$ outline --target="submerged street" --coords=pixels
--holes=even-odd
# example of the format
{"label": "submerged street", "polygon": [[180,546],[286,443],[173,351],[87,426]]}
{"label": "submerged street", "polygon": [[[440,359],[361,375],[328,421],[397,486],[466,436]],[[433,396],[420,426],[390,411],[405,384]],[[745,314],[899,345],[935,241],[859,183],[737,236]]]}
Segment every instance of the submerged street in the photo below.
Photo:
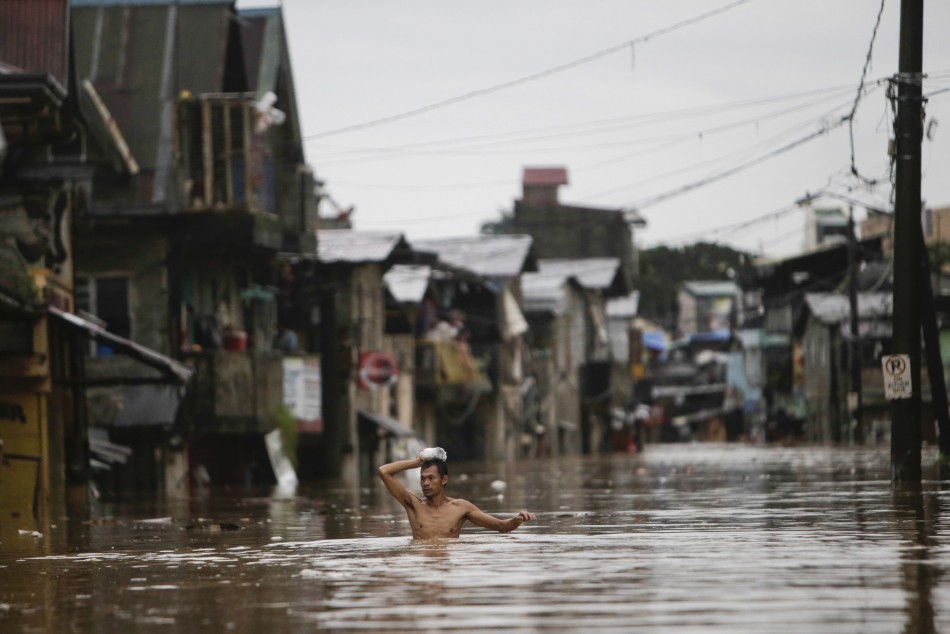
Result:
{"label": "submerged street", "polygon": [[526,507],[539,519],[506,536],[467,526],[460,541],[412,544],[404,512],[375,481],[362,490],[299,487],[296,491],[213,490],[198,498],[156,503],[101,504],[86,520],[61,518],[44,534],[6,535],[0,547],[0,631],[9,632],[179,631],[194,632],[423,631],[505,631],[845,632],[938,632],[950,628],[950,590],[943,579],[950,564],[947,529],[950,493],[936,478],[933,454],[926,454],[923,493],[895,493],[889,480],[888,449],[763,448],[710,444],[649,446],[644,454],[562,458],[507,466],[450,464],[449,495],[469,499],[488,512],[505,516]]}

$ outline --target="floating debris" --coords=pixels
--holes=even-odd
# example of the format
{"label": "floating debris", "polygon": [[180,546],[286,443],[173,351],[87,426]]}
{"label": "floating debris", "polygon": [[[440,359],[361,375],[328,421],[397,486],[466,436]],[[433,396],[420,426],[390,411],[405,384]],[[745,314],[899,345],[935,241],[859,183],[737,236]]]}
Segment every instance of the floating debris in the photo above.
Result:
{"label": "floating debris", "polygon": [[195,523],[187,525],[184,529],[191,531],[202,531],[214,533],[225,531],[236,531],[244,529],[241,526],[233,523],[223,522],[205,523]]}

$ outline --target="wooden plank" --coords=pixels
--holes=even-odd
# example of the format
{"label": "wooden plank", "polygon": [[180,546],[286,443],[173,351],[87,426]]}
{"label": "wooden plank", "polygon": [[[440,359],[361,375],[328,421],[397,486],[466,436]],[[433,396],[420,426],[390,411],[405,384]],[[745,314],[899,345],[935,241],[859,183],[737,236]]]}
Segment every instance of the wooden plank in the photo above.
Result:
{"label": "wooden plank", "polygon": [[202,111],[201,115],[202,123],[202,148],[203,170],[204,192],[204,203],[206,208],[211,208],[213,203],[213,155],[211,125],[211,103],[206,100],[202,102]]}
{"label": "wooden plank", "polygon": [[224,124],[224,154],[227,207],[234,207],[234,194],[232,164],[231,125],[231,116],[232,104],[222,104]]}
{"label": "wooden plank", "polygon": [[253,210],[253,203],[251,182],[252,180],[251,175],[253,168],[252,164],[253,160],[251,149],[251,144],[252,124],[251,113],[252,105],[247,104],[242,107],[242,134],[244,158],[244,172],[245,200],[247,210]]}

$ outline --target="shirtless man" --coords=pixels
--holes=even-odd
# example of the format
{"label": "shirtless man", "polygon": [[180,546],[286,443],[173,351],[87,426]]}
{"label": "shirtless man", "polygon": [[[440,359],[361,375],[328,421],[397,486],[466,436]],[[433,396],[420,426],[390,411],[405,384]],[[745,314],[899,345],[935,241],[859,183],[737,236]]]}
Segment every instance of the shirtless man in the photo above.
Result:
{"label": "shirtless man", "polygon": [[[417,540],[443,538],[457,538],[466,519],[481,527],[504,533],[512,531],[525,522],[535,519],[535,515],[526,511],[519,512],[517,516],[503,520],[483,512],[469,501],[447,497],[444,492],[448,479],[447,464],[441,460],[424,461],[418,454],[415,459],[399,461],[378,467],[378,475],[392,496],[405,507],[412,530],[413,538]],[[395,475],[403,471],[417,467],[421,468],[420,479],[424,499],[419,498],[408,491]]]}

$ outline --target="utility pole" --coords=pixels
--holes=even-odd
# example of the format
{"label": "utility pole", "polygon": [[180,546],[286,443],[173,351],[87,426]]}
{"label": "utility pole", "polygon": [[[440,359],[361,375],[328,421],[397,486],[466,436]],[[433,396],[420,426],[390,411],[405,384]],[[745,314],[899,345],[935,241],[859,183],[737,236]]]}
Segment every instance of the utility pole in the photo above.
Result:
{"label": "utility pole", "polygon": [[860,443],[863,439],[863,434],[861,417],[862,407],[862,380],[861,376],[862,360],[859,332],[859,314],[857,284],[856,230],[855,225],[853,204],[849,208],[848,233],[850,328],[851,339],[849,349],[849,366],[851,377],[851,389],[848,400],[851,428],[848,438],[854,443]]}
{"label": "utility pole", "polygon": [[891,440],[892,480],[896,483],[918,484],[921,479],[921,342],[920,294],[921,178],[922,98],[922,66],[923,0],[901,0],[901,12],[898,74],[890,80],[897,93],[897,119],[895,129],[896,190],[894,252],[893,323],[892,352],[909,356],[912,396],[892,401]]}

